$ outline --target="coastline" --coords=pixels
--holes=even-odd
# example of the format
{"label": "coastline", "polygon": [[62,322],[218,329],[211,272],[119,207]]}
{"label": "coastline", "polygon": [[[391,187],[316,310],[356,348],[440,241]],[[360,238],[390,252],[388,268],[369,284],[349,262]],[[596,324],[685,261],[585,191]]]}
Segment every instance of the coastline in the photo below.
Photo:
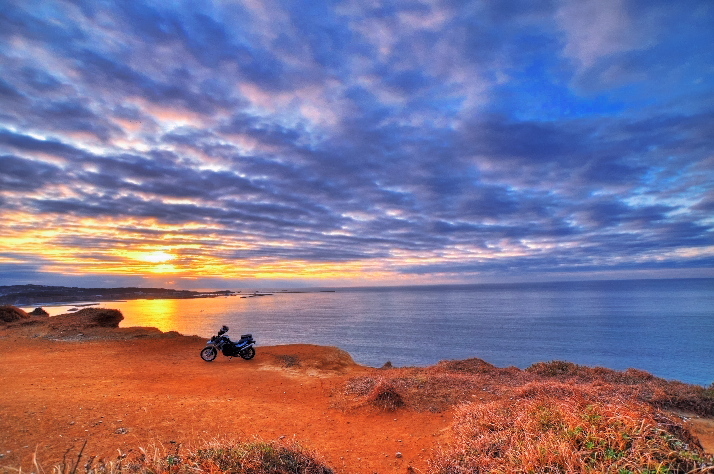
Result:
{"label": "coastline", "polygon": [[[429,472],[430,461],[454,440],[454,425],[458,406],[466,402],[484,404],[510,400],[538,382],[554,388],[569,380],[569,386],[593,386],[582,377],[594,376],[566,363],[529,370],[495,367],[482,360],[446,361],[431,367],[374,368],[357,365],[346,351],[333,347],[298,344],[257,347],[257,357],[249,361],[221,356],[209,364],[198,358],[206,339],[152,328],[119,328],[117,318],[103,327],[87,321],[109,320],[106,313],[92,308],[60,317],[36,317],[0,326],[0,383],[4,388],[0,400],[3,416],[0,420],[0,469],[18,468],[31,469],[35,455],[46,471],[68,454],[75,456],[86,440],[86,455],[110,458],[154,445],[182,449],[215,439],[294,440],[317,453],[338,473]],[[660,380],[639,371],[615,372],[604,369],[597,373],[598,383],[609,390],[659,391],[675,388],[683,394],[688,385]],[[714,419],[670,408],[668,412],[691,431],[709,453],[714,453]],[[395,407],[386,407],[369,397],[379,383],[391,384],[397,397]]]}
{"label": "coastline", "polygon": [[122,301],[136,299],[181,299],[212,298],[224,296],[235,296],[241,293],[228,290],[203,291],[178,290],[162,288],[126,287],[110,288],[87,288],[35,285],[12,285],[8,286],[0,286],[0,305],[28,306],[55,305],[53,306],[81,303]]}
{"label": "coastline", "polygon": [[[674,280],[665,282],[642,280],[614,284],[606,282],[545,283],[538,285],[476,285],[417,288],[341,289],[336,293],[313,292],[289,295],[275,290],[275,295],[259,298],[138,299],[99,305],[108,308],[117,308],[125,315],[122,326],[154,326],[162,330],[209,336],[224,323],[236,331],[253,332],[263,343],[278,344],[307,342],[322,345],[337,345],[347,350],[362,364],[378,367],[388,361],[400,366],[429,366],[443,359],[481,358],[499,366],[515,366],[523,369],[539,361],[564,360],[590,366],[599,366],[622,370],[634,367],[667,379],[708,386],[714,381],[708,355],[714,348],[710,336],[712,325],[710,304],[714,280]],[[52,316],[68,312],[72,305],[45,308]],[[255,291],[244,288],[235,288],[245,295]],[[662,348],[672,347],[663,357]],[[377,341],[374,334],[388,342]]]}

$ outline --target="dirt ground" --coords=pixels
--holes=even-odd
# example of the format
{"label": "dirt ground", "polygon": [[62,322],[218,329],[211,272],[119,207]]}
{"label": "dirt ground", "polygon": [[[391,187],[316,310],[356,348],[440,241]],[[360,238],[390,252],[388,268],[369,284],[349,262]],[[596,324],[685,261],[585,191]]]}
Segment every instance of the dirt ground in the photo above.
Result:
{"label": "dirt ground", "polygon": [[150,337],[137,339],[77,342],[14,338],[0,339],[0,466],[7,471],[22,467],[23,472],[33,471],[33,455],[47,472],[64,457],[73,461],[86,439],[85,454],[114,459],[119,453],[160,443],[173,449],[179,444],[190,446],[214,439],[269,440],[292,437],[303,446],[316,451],[330,466],[343,473],[406,472],[409,465],[425,473],[427,461],[447,433],[450,417],[448,413],[383,412],[369,406],[347,406],[333,395],[349,377],[371,370],[354,364],[348,354],[339,349],[305,345],[258,347],[256,358],[250,361],[220,356],[213,363],[205,363],[198,355],[206,340],[193,337]]}
{"label": "dirt ground", "polygon": [[[33,458],[47,472],[65,457],[73,461],[86,440],[85,455],[113,459],[121,452],[158,445],[180,450],[214,439],[262,440],[294,439],[307,448],[317,451],[324,461],[340,473],[383,473],[428,472],[427,460],[448,440],[451,413],[420,413],[405,409],[387,413],[370,406],[346,403],[339,390],[348,378],[378,370],[355,365],[347,353],[335,348],[304,345],[257,347],[257,356],[251,362],[219,356],[215,362],[205,363],[198,355],[206,340],[194,337],[171,336],[79,341],[54,341],[41,338],[0,336],[0,472],[34,471]],[[714,452],[714,421],[694,418],[688,422],[708,452]]]}

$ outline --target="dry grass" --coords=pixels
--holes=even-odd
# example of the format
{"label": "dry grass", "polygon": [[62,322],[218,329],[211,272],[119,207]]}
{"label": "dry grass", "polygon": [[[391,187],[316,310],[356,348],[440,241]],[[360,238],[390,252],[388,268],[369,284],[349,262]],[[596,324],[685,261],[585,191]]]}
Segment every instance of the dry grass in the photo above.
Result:
{"label": "dry grass", "polygon": [[614,395],[624,399],[633,399],[647,403],[656,408],[681,410],[703,416],[714,416],[714,386],[707,388],[675,381],[668,381],[654,376],[644,371],[632,369],[617,371],[600,367],[593,368],[560,361],[535,364],[524,371],[513,367],[498,368],[479,359],[470,359],[459,361],[443,361],[434,366],[426,368],[393,368],[380,370],[378,376],[359,377],[351,380],[344,386],[343,395],[365,399],[378,383],[389,383],[402,398],[405,406],[418,411],[443,411],[453,406],[476,399],[492,399],[498,397],[509,397],[523,386],[535,382],[563,383],[575,386],[587,385],[593,390],[602,392],[603,396]]}
{"label": "dry grass", "polygon": [[98,460],[94,458],[82,459],[82,450],[72,462],[64,462],[51,470],[53,474],[108,474],[141,473],[164,474],[197,473],[272,474],[334,474],[333,470],[322,462],[314,453],[293,442],[275,442],[255,441],[251,442],[215,441],[194,449],[182,449],[181,445],[175,445],[171,447],[153,446],[148,449],[139,448],[135,453],[121,454],[114,460]]}
{"label": "dry grass", "polygon": [[491,396],[492,392],[503,389],[503,383],[519,385],[524,384],[523,372],[513,368],[499,369],[479,359],[470,359],[463,361],[454,361],[442,362],[433,367],[423,368],[384,368],[379,370],[379,375],[373,376],[355,377],[345,384],[342,395],[355,400],[369,402],[378,386],[387,386],[401,398],[404,407],[417,411],[441,412],[457,404],[472,400],[474,396]]}
{"label": "dry grass", "polygon": [[535,380],[554,380],[576,384],[592,384],[601,383],[606,384],[623,396],[632,397],[656,407],[666,409],[678,409],[704,416],[714,416],[714,384],[708,388],[675,381],[669,381],[654,376],[644,371],[633,369],[622,371],[617,371],[600,367],[589,367],[561,361],[555,361],[544,363],[537,363],[525,370],[530,374],[536,376]]}
{"label": "dry grass", "polygon": [[[353,401],[365,403],[390,410],[404,407],[417,411],[441,412],[462,401],[466,398],[466,393],[470,393],[475,390],[471,380],[465,379],[459,380],[453,377],[428,377],[422,374],[416,374],[400,373],[400,369],[395,369],[393,373],[386,374],[382,377],[356,377],[346,383],[342,395]],[[381,405],[378,400],[386,397],[400,401],[393,406]]]}
{"label": "dry grass", "polygon": [[500,369],[478,359],[447,361],[428,368],[393,368],[380,370],[378,376],[353,378],[343,388],[343,395],[380,407],[375,401],[385,394],[400,401],[403,407],[419,411],[439,411],[454,408],[453,443],[431,462],[431,472],[441,474],[464,473],[575,473],[586,472],[628,474],[636,473],[653,474],[696,472],[714,472],[714,458],[705,455],[698,441],[673,417],[665,414],[661,409],[682,409],[706,416],[714,415],[714,389],[663,380],[643,371],[630,369],[622,372],[601,368],[591,368],[560,361],[537,364],[525,370],[514,368]]}
{"label": "dry grass", "polygon": [[454,428],[454,443],[431,462],[431,470],[436,473],[566,473],[595,472],[624,474],[629,473],[682,473],[700,469],[708,471],[713,459],[704,457],[700,446],[681,425],[644,403],[612,398],[606,401],[598,390],[559,384],[554,385],[541,382],[528,385],[511,399],[502,399],[490,402],[465,404],[456,409]]}

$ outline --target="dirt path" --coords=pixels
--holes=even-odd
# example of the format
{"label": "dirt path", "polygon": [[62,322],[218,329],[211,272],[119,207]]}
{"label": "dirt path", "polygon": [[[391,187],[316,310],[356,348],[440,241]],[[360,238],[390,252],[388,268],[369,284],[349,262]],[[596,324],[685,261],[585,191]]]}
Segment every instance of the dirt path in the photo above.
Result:
{"label": "dirt path", "polygon": [[[0,339],[0,467],[31,470],[34,452],[46,470],[62,460],[67,451],[72,459],[87,439],[86,454],[113,459],[119,453],[158,443],[171,447],[224,438],[249,440],[256,436],[266,440],[294,438],[305,447],[316,450],[330,466],[343,473],[406,472],[409,465],[425,473],[427,460],[445,436],[450,420],[449,414],[419,413],[403,410],[393,413],[381,412],[367,406],[346,408],[333,395],[347,378],[371,369],[358,366],[343,352],[336,349],[304,345],[260,347],[254,361],[230,360],[222,356],[212,363],[203,362],[198,356],[205,340],[187,337],[166,337],[107,341],[62,342],[39,339]],[[286,368],[298,361],[300,366]]]}

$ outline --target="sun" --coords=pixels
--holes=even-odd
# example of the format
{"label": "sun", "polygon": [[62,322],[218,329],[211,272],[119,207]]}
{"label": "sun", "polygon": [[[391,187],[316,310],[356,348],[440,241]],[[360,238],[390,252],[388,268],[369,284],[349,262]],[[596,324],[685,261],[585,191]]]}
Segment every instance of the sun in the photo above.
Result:
{"label": "sun", "polygon": [[143,261],[151,263],[162,263],[173,260],[177,257],[164,251],[154,251],[152,252],[143,252],[139,255],[135,256],[137,260]]}

